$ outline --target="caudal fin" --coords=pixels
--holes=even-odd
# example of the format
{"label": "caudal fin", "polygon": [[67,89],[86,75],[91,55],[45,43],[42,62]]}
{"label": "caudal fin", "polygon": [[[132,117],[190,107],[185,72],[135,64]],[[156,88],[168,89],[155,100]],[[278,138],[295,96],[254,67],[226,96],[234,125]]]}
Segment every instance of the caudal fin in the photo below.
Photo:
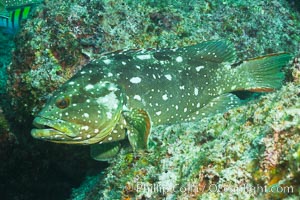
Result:
{"label": "caudal fin", "polygon": [[269,92],[274,90],[280,88],[284,79],[284,73],[282,70],[283,67],[287,65],[288,61],[291,59],[291,55],[286,53],[279,53],[277,54],[272,54],[261,57],[256,58],[245,61],[235,69],[236,78],[233,82],[233,90],[245,90],[257,92]]}

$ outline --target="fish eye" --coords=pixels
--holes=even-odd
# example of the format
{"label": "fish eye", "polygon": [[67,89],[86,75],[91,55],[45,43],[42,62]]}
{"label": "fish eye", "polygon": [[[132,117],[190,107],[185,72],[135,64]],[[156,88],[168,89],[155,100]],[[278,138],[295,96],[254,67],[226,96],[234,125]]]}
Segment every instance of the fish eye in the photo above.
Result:
{"label": "fish eye", "polygon": [[56,106],[61,109],[63,109],[69,106],[70,104],[70,99],[67,97],[63,97],[65,98],[61,98],[56,101]]}

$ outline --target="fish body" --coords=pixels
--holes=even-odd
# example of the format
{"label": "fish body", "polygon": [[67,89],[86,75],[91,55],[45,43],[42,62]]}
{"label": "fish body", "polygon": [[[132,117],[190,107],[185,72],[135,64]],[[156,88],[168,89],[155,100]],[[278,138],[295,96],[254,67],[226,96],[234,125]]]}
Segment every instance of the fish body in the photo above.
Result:
{"label": "fish body", "polygon": [[103,57],[88,64],[55,92],[46,105],[33,122],[37,129],[33,129],[31,133],[33,137],[58,143],[81,144],[94,144],[91,153],[96,160],[104,160],[119,151],[119,141],[127,136],[134,150],[146,149],[151,126],[155,125],[191,121],[196,120],[206,116],[225,111],[230,108],[239,104],[239,98],[229,92],[244,90],[261,92],[272,91],[280,87],[284,76],[280,69],[288,63],[291,56],[285,53],[269,55],[236,64],[236,54],[232,45],[224,41],[207,41],[196,45],[182,48],[151,50],[131,50],[114,52],[103,56]]}
{"label": "fish body", "polygon": [[21,21],[26,19],[30,16],[29,15],[32,10],[40,1],[32,1],[26,0],[28,1],[1,1],[0,3],[1,7],[0,14],[0,28],[5,30],[6,32],[11,33],[15,33],[20,27]]}

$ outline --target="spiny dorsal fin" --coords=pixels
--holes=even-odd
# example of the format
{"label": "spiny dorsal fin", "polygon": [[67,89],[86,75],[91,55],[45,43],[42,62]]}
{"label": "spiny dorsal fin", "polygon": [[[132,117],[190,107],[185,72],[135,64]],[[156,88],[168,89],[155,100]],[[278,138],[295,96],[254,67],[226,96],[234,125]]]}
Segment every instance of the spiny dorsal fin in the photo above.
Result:
{"label": "spiny dorsal fin", "polygon": [[207,62],[214,63],[222,63],[226,62],[230,64],[235,62],[236,56],[235,50],[232,44],[226,41],[222,40],[217,40],[215,41],[207,41],[199,43],[195,45],[185,47],[169,49],[162,49],[153,53],[154,58],[158,60],[170,60],[168,61],[174,60],[178,62],[182,59],[187,61],[191,66],[198,66],[199,63],[203,63]]}
{"label": "spiny dorsal fin", "polygon": [[212,64],[217,63],[226,63],[230,64],[234,63],[236,59],[236,55],[235,50],[232,44],[226,41],[222,40],[217,40],[215,41],[207,41],[199,43],[195,45],[185,47],[175,48],[149,49],[133,49],[122,51],[117,51],[103,55],[105,59],[122,60],[137,58],[145,59],[148,58],[155,59],[161,62],[167,61],[181,64],[180,63],[182,62],[191,66],[199,66],[199,64],[212,63]]}

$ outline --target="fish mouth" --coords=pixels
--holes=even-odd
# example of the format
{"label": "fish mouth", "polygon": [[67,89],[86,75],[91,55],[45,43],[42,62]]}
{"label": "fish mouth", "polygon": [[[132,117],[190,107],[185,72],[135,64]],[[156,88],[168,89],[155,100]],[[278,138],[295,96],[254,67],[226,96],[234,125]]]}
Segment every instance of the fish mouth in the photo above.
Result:
{"label": "fish mouth", "polygon": [[57,119],[55,120],[39,116],[34,119],[33,124],[36,128],[35,128],[31,130],[31,134],[34,138],[39,139],[41,139],[55,141],[67,140],[76,137],[76,135],[74,135],[74,131],[65,121]]}

